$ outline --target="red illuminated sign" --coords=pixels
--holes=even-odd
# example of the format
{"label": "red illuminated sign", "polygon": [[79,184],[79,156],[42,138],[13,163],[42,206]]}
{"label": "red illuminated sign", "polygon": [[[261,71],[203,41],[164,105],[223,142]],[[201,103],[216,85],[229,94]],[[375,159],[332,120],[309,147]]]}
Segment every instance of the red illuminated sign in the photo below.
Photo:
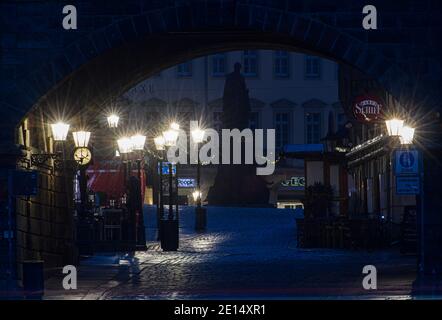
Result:
{"label": "red illuminated sign", "polygon": [[361,96],[356,98],[352,106],[353,112],[355,119],[361,122],[368,123],[374,122],[382,120],[383,108],[383,104],[380,99],[374,96],[369,96]]}

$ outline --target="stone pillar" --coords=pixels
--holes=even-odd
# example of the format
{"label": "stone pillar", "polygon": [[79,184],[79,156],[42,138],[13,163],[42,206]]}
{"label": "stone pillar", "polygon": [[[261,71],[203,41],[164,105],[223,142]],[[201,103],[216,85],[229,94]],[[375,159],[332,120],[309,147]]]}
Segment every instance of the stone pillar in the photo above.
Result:
{"label": "stone pillar", "polygon": [[[16,241],[16,229],[15,200],[9,203],[8,194],[8,178],[10,170],[16,169],[18,159],[26,154],[18,145],[13,144],[11,140],[5,137],[5,140],[0,140],[0,236],[0,290],[6,285],[6,281],[10,278],[17,280],[19,276],[17,260]],[[9,212],[9,205],[12,203],[11,216]],[[7,136],[11,139],[11,134]],[[11,223],[11,231],[9,226]],[[2,126],[4,131],[4,126]]]}
{"label": "stone pillar", "polygon": [[[420,260],[423,260],[423,270],[426,275],[435,275],[442,276],[442,252],[441,248],[442,244],[442,203],[441,199],[442,189],[442,173],[440,161],[442,154],[442,149],[436,150],[432,149],[430,155],[424,155],[423,165],[424,175],[423,188],[422,211],[423,217],[419,215],[418,220],[418,230],[423,232],[420,238],[420,247],[421,251]],[[420,206],[420,200],[417,205]]]}

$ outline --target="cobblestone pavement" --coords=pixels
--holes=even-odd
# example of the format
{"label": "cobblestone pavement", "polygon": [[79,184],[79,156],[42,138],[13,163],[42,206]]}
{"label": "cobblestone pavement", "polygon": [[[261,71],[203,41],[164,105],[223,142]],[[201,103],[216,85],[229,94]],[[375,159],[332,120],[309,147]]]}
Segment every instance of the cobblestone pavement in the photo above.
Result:
{"label": "cobblestone pavement", "polygon": [[[409,299],[415,277],[415,258],[401,256],[395,251],[360,252],[352,251],[316,249],[306,250],[296,248],[296,235],[295,218],[291,210],[264,209],[208,208],[208,231],[202,234],[193,233],[193,211],[190,207],[181,211],[180,249],[176,252],[162,252],[157,242],[153,241],[156,236],[154,210],[147,208],[145,220],[149,239],[147,252],[99,255],[83,260],[78,273],[78,290],[64,291],[61,286],[63,274],[49,279],[46,284],[45,299],[229,299],[303,299],[310,298],[333,299]],[[378,290],[368,292],[362,288],[362,270],[365,265],[375,265],[378,273]]]}

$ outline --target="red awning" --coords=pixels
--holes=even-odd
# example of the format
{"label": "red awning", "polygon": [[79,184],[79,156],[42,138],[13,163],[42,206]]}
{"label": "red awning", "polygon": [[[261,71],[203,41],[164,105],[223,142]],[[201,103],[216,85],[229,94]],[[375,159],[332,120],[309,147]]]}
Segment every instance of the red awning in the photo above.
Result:
{"label": "red awning", "polygon": [[[106,162],[100,163],[96,162],[88,168],[87,172],[88,178],[88,189],[94,192],[102,192],[106,194],[108,199],[120,199],[126,192],[126,183],[124,180],[124,170],[123,168],[124,164],[111,161],[113,162]],[[141,184],[142,196],[144,199],[144,194],[146,182],[146,178],[143,170],[141,170]],[[134,168],[130,174],[137,177],[138,173]]]}
{"label": "red awning", "polygon": [[88,189],[94,192],[102,192],[106,194],[108,199],[112,198],[115,199],[120,199],[125,192],[126,186],[124,179],[123,165],[120,163],[112,164],[114,163],[107,163],[103,164],[99,163],[94,163],[96,164],[90,166],[87,171],[88,179]]}

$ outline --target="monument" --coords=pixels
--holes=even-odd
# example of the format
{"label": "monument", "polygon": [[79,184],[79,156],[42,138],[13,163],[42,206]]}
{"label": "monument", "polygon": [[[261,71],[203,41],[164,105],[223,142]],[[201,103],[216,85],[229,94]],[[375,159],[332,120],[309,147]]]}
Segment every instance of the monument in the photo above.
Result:
{"label": "monument", "polygon": [[[243,159],[242,164],[218,165],[218,169],[214,184],[209,190],[207,198],[209,205],[222,206],[268,206],[269,192],[267,184],[263,178],[256,175],[256,166],[243,164]],[[250,109],[251,111],[250,102],[245,80],[241,73],[241,64],[236,63],[233,72],[227,75],[224,88],[223,99],[222,128],[227,129],[237,129],[242,130],[249,127]],[[244,144],[241,148],[242,157],[244,160]],[[230,155],[233,156],[232,145]]]}

